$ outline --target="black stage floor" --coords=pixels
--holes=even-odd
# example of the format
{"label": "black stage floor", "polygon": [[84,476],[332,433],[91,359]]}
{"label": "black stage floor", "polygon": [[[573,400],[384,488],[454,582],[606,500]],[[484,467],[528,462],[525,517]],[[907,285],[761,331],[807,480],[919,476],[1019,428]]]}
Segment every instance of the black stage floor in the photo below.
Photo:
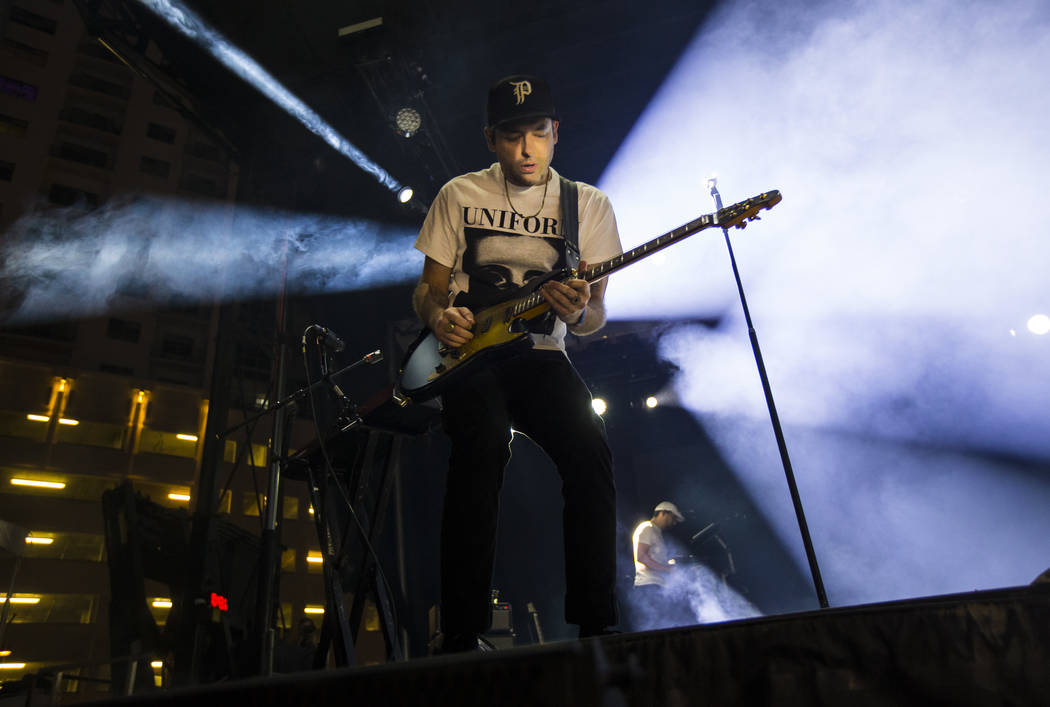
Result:
{"label": "black stage floor", "polygon": [[573,641],[462,656],[435,657],[373,667],[312,672],[152,693],[92,703],[198,707],[209,705],[531,705],[616,706],[743,705],[1050,705],[1050,583],[1032,586],[794,614],[759,619]]}

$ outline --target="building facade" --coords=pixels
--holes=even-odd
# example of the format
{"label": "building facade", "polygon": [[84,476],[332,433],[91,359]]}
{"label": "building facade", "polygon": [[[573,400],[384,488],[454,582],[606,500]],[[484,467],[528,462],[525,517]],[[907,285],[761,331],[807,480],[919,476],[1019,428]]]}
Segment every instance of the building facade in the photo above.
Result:
{"label": "building facade", "polygon": [[[189,512],[194,503],[215,353],[219,307],[210,303],[158,310],[147,298],[149,283],[122,289],[111,303],[112,311],[91,318],[37,321],[0,327],[0,519],[26,531],[26,545],[0,550],[0,578],[11,590],[0,647],[0,682],[67,665],[64,702],[96,698],[111,686],[67,677],[109,678],[109,585],[101,494],[126,481],[156,504]],[[0,21],[0,241],[22,216],[72,208],[90,210],[122,195],[145,193],[234,206],[238,187],[238,166],[222,140],[174,106],[193,106],[193,97],[175,85],[158,85],[133,69],[88,32],[73,0],[14,0]],[[324,613],[319,546],[305,484],[292,482],[285,489],[280,616],[292,642],[301,619]],[[249,437],[242,433],[226,441],[220,516],[257,535],[266,486],[269,420],[262,420]],[[238,342],[234,403],[228,421],[231,426],[266,404],[271,393],[272,358],[264,345]],[[150,613],[162,628],[174,599],[164,584],[146,582]],[[264,343],[274,308],[244,306],[239,325],[256,331]],[[292,434],[293,447],[313,437],[313,425],[301,420]],[[171,680],[166,656],[158,656],[154,665],[156,684]],[[151,43],[146,54],[159,66],[163,58]],[[250,318],[266,316],[272,314],[261,329]]]}

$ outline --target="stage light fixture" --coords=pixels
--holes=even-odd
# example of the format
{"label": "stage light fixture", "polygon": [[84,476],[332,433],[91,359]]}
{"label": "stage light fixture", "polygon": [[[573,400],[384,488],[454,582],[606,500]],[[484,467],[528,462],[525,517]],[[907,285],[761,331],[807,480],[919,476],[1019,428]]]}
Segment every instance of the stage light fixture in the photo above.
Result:
{"label": "stage light fixture", "polygon": [[53,537],[32,536],[28,536],[24,539],[27,544],[45,545],[51,545],[54,541]]}
{"label": "stage light fixture", "polygon": [[67,418],[59,418],[59,424],[69,426],[76,426],[80,424],[79,420]]}
{"label": "stage light fixture", "polygon": [[198,437],[197,435],[178,433],[180,434],[176,434],[176,438],[180,440],[192,442],[198,442]]}
{"label": "stage light fixture", "polygon": [[154,608],[158,608],[162,609],[171,608],[173,604],[170,599],[162,598],[158,598],[153,600],[152,605]]}
{"label": "stage light fixture", "polygon": [[151,661],[150,666],[151,668],[158,669],[163,668],[163,661],[158,660],[156,661]]}
{"label": "stage light fixture", "polygon": [[398,193],[398,198],[401,203],[406,203],[412,199],[414,192],[411,187],[403,187]]}
{"label": "stage light fixture", "polygon": [[323,606],[306,606],[303,610],[305,614],[324,614],[325,610]]}
{"label": "stage light fixture", "polygon": [[651,409],[657,407],[659,403],[658,399],[654,396],[650,396],[645,399],[645,403],[646,407]]}
{"label": "stage light fixture", "polygon": [[1036,314],[1029,318],[1027,325],[1028,330],[1032,333],[1038,335],[1044,335],[1050,332],[1050,316],[1043,314]]}
{"label": "stage light fixture", "polygon": [[47,422],[51,419],[46,415],[32,414],[27,414],[27,420],[32,421],[43,422]]}
{"label": "stage light fixture", "polygon": [[[13,604],[34,605],[39,603],[41,599],[39,596],[19,596],[10,598],[10,603]],[[0,599],[0,604],[8,601],[7,596]]]}
{"label": "stage light fixture", "polygon": [[318,552],[312,552],[307,555],[306,560],[308,563],[319,564],[323,564],[324,559],[322,555]]}
{"label": "stage light fixture", "polygon": [[419,130],[422,121],[419,113],[415,109],[408,107],[404,107],[399,110],[395,117],[395,122],[398,133],[405,138],[410,138]]}
{"label": "stage light fixture", "polygon": [[605,400],[599,397],[592,398],[592,407],[595,413],[600,416],[604,415],[607,410],[607,405]]}
{"label": "stage light fixture", "polygon": [[22,662],[16,663],[0,663],[0,670],[14,670],[23,669],[26,667],[26,663]]}
{"label": "stage light fixture", "polygon": [[182,502],[188,502],[191,498],[190,494],[186,493],[176,492],[170,492],[167,496],[170,500]]}

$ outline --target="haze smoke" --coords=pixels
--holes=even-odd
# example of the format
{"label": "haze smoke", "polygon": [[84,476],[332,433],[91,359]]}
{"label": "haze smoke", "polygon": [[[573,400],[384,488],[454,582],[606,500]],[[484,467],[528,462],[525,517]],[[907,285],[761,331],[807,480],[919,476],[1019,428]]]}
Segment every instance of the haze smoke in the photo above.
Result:
{"label": "haze smoke", "polygon": [[[1043,208],[1050,107],[1045,68],[1050,65],[1050,7],[1040,1],[777,3],[728,3],[682,58],[601,181],[616,207],[626,247],[636,245],[714,208],[703,179],[716,171],[726,205],[774,187],[783,190],[784,202],[732,238],[832,603],[849,603],[1028,583],[1050,564],[1045,539],[1050,533],[1050,434],[1050,338],[1025,331],[1027,317],[1049,310],[1050,215]],[[675,387],[808,575],[721,234],[710,230],[612,278],[608,310],[622,318],[720,317],[718,330],[682,327],[661,340],[662,354],[683,369]]]}
{"label": "haze smoke", "polygon": [[317,294],[347,291],[406,281],[419,274],[421,260],[410,247],[415,234],[403,228],[327,215],[308,215],[210,203],[198,203],[147,196],[115,198],[93,212],[74,207],[33,212],[13,224],[0,245],[0,279],[4,282],[0,323],[21,324],[97,314],[116,309],[182,305],[199,302],[269,296],[278,292],[285,277],[290,293]]}

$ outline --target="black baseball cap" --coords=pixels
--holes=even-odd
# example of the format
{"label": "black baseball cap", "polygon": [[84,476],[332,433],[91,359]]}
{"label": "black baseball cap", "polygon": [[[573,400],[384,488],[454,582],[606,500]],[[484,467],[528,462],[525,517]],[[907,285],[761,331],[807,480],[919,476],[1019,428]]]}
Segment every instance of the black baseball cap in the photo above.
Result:
{"label": "black baseball cap", "polygon": [[492,128],[511,121],[526,119],[548,117],[554,120],[558,119],[550,88],[546,81],[538,77],[530,75],[512,75],[499,80],[490,87],[488,95],[487,110],[487,127]]}

